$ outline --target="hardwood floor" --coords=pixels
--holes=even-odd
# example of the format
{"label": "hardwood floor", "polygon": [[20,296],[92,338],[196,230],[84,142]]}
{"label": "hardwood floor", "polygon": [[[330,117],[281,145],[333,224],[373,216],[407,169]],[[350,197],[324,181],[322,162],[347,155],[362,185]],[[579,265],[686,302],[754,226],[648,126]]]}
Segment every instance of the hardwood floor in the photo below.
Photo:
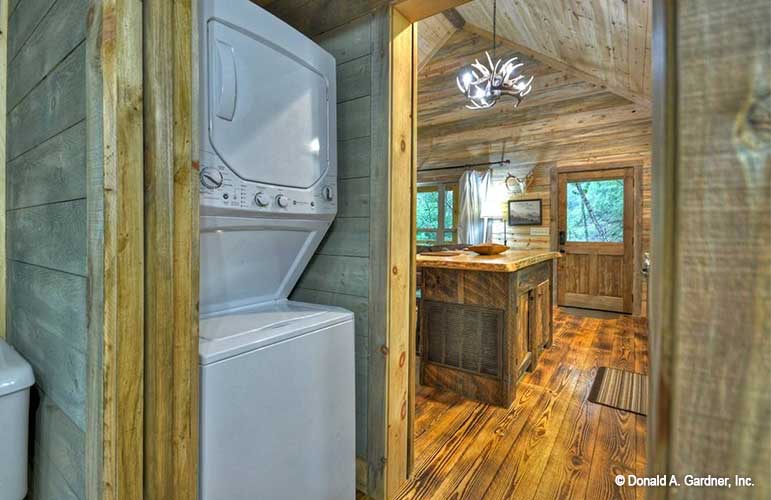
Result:
{"label": "hardwood floor", "polygon": [[615,486],[614,479],[617,474],[645,475],[645,417],[588,402],[587,398],[597,367],[605,366],[647,373],[647,325],[645,320],[623,316],[597,318],[559,310],[555,315],[555,333],[553,346],[544,352],[536,370],[524,377],[519,386],[516,400],[508,410],[464,399],[451,393],[420,386],[417,395],[415,429],[416,462],[414,478],[402,489],[399,499],[485,499],[616,499],[644,498],[644,490]]}

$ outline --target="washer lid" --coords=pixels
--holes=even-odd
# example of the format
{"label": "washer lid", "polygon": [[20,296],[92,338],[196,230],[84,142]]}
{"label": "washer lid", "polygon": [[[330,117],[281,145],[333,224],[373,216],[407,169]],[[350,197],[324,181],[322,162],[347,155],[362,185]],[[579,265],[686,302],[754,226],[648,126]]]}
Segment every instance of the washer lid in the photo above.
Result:
{"label": "washer lid", "polygon": [[200,319],[199,329],[199,346],[200,364],[205,365],[264,347],[339,323],[353,320],[353,314],[349,311],[335,307],[289,301],[280,301],[255,306],[238,312]]}
{"label": "washer lid", "polygon": [[208,81],[209,130],[211,143],[218,155],[231,170],[244,180],[287,187],[308,188],[324,176],[329,166],[329,130],[330,116],[329,83],[322,73],[300,58],[256,34],[235,29],[216,20],[209,20],[208,25],[208,48],[209,74]]}
{"label": "washer lid", "polygon": [[29,363],[23,359],[19,353],[4,341],[0,339],[0,397],[29,388],[34,382],[34,377],[32,369]]}

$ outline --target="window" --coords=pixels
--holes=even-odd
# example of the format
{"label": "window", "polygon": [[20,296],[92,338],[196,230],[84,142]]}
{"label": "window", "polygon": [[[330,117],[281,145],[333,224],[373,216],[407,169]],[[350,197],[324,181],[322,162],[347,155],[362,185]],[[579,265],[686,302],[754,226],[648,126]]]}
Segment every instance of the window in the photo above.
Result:
{"label": "window", "polygon": [[459,198],[458,193],[458,183],[450,184],[433,184],[418,187],[417,200],[417,244],[431,245],[457,242],[457,219]]}
{"label": "window", "polygon": [[567,240],[573,242],[623,242],[624,224],[624,179],[615,179],[567,183]]}

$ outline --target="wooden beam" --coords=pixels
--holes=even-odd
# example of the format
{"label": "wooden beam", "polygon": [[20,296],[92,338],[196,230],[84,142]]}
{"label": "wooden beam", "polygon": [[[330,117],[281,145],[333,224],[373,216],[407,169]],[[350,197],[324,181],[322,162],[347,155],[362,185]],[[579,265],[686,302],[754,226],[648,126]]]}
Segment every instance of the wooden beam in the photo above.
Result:
{"label": "wooden beam", "polygon": [[91,0],[87,32],[88,159],[89,309],[89,353],[88,426],[86,452],[87,497],[108,500],[133,500],[143,498],[143,374],[144,338],[143,219],[142,2],[138,0]]}
{"label": "wooden beam", "polygon": [[[557,70],[563,71],[587,82],[598,86],[614,94],[624,98],[636,104],[650,108],[651,102],[649,98],[631,91],[613,86],[609,86],[607,82],[585,71],[573,67],[556,58],[549,56],[525,46],[502,37],[498,35],[497,43],[502,45],[533,59],[541,62]],[[492,33],[469,23],[466,23],[463,29],[492,41],[493,37]]]}
{"label": "wooden beam", "polygon": [[414,290],[409,288],[413,278],[413,216],[412,212],[413,190],[412,182],[413,176],[413,101],[413,24],[398,11],[392,10],[391,37],[390,109],[391,123],[389,145],[390,151],[388,219],[389,275],[387,290],[388,294],[387,397],[386,427],[387,448],[386,461],[386,498],[394,498],[407,479],[409,466],[409,386],[411,380],[409,369],[413,364],[407,360],[410,353],[410,319],[415,306]]}
{"label": "wooden beam", "polygon": [[413,23],[440,13],[449,9],[453,9],[458,6],[469,2],[471,0],[392,0],[392,4],[407,21]]}
{"label": "wooden beam", "polygon": [[192,0],[144,1],[144,63],[145,169],[145,304],[145,455],[144,460],[145,498],[186,499],[195,497],[197,489],[198,433],[198,318],[196,305],[198,298],[198,187],[196,171],[192,163],[192,90],[193,64],[191,52]]}
{"label": "wooden beam", "polygon": [[466,22],[462,15],[458,11],[457,9],[453,8],[443,12],[444,17],[457,29],[461,29],[465,26]]}

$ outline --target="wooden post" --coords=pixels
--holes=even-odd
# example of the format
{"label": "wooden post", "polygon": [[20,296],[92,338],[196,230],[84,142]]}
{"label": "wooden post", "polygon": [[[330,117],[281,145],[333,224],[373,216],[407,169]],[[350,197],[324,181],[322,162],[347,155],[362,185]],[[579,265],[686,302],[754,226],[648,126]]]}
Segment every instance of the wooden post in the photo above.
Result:
{"label": "wooden post", "polygon": [[142,66],[142,2],[138,0],[90,0],[87,33],[87,96],[89,277],[88,428],[86,450],[87,497],[108,500],[130,500],[143,498],[143,314],[144,310],[143,249],[143,167]]}
{"label": "wooden post", "polygon": [[[771,247],[771,138],[768,114],[771,104],[771,5],[765,0],[746,0],[740,8],[715,0],[659,0],[654,3],[654,201],[651,298],[651,412],[648,418],[648,474],[706,475],[751,477],[754,485],[714,491],[714,498],[768,498],[771,493],[771,394],[766,387],[771,376]],[[697,498],[705,494],[694,489],[651,488],[647,492],[650,498]]]}
{"label": "wooden post", "polygon": [[192,0],[145,0],[144,5],[144,27],[145,211],[145,283],[145,442],[144,472],[145,476],[144,498],[183,499],[195,498],[197,489],[198,439],[198,226],[198,178],[192,162],[193,119]]}

